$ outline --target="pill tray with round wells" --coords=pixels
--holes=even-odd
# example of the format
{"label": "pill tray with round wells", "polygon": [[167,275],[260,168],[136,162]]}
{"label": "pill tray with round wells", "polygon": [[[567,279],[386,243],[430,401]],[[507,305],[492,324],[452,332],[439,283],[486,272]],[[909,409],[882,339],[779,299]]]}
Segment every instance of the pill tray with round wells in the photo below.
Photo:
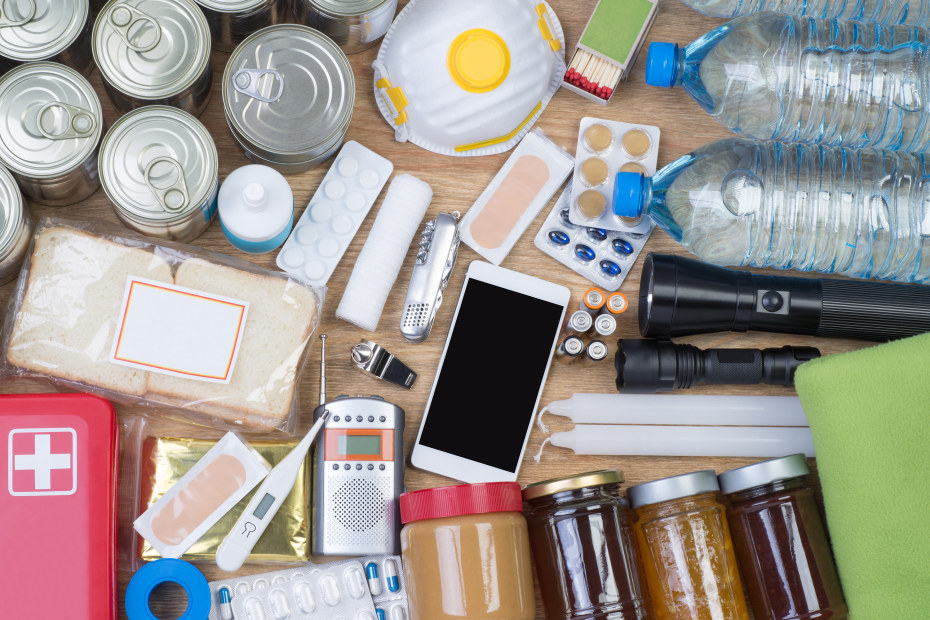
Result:
{"label": "pill tray with round wells", "polygon": [[354,141],[347,141],[340,151],[276,259],[277,266],[292,276],[313,286],[325,285],[392,172],[393,163]]}

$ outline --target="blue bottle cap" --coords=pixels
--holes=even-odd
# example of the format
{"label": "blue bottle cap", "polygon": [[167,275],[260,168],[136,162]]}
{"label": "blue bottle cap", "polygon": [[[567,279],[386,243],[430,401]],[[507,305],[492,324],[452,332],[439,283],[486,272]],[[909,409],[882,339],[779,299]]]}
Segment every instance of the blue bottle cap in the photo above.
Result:
{"label": "blue bottle cap", "polygon": [[645,178],[643,174],[635,172],[617,172],[614,189],[613,204],[613,211],[617,216],[635,218],[642,214],[644,207],[644,195],[643,186]]}
{"label": "blue bottle cap", "polygon": [[646,83],[652,86],[671,88],[674,83],[677,71],[677,57],[678,47],[676,43],[662,42],[652,42],[648,50],[645,77]]}

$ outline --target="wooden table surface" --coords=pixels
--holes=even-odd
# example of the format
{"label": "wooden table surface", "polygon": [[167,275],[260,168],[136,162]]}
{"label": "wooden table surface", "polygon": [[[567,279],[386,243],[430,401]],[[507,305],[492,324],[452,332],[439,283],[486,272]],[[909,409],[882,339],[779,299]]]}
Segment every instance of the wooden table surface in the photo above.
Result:
{"label": "wooden table surface", "polygon": [[[480,257],[464,244],[430,338],[423,344],[409,344],[399,334],[398,323],[411,271],[410,252],[385,307],[378,329],[372,334],[335,318],[334,312],[383,196],[383,192],[330,280],[320,330],[328,334],[328,394],[377,393],[406,410],[406,452],[409,458],[468,263]],[[676,0],[660,0],[659,13],[628,81],[619,87],[608,107],[600,106],[563,89],[556,93],[536,125],[573,154],[580,118],[587,116],[658,126],[662,132],[658,163],[660,167],[708,142],[732,135],[704,112],[683,90],[648,87],[644,81],[645,54],[649,41],[690,42],[724,21],[701,16]],[[449,157],[434,154],[410,144],[394,142],[393,132],[378,111],[373,98],[371,61],[376,57],[378,46],[349,57],[356,77],[355,111],[347,135],[394,162],[395,174],[410,173],[429,183],[435,193],[427,218],[441,211],[466,211],[503,164],[509,153],[486,157]],[[565,448],[547,447],[539,464],[532,461],[545,436],[534,427],[521,468],[518,482],[525,484],[549,478],[603,468],[622,469],[628,485],[705,468],[721,471],[753,462],[752,458],[682,458],[578,456]],[[563,284],[571,288],[573,307],[591,283],[537,250],[532,241],[550,207],[550,202],[501,265]],[[370,337],[403,360],[420,375],[414,388],[409,391],[368,377],[349,362],[349,347]],[[569,397],[576,392],[615,392],[615,372],[611,361],[597,367],[553,363],[542,397],[542,404]],[[786,344],[818,346],[825,355],[866,346],[864,342],[757,333],[741,334],[725,333],[680,339],[702,347],[778,347]],[[215,79],[209,108],[200,118],[213,135],[219,152],[221,180],[237,167],[250,163],[238,148],[224,121],[219,80],[228,55],[213,51]],[[550,0],[564,30],[569,57],[597,0]],[[117,220],[104,193],[99,190],[83,203],[59,209],[32,204],[33,214]],[[319,364],[316,344],[300,384],[301,430],[306,430],[318,398]],[[276,252],[255,256],[242,254],[227,243],[217,221],[193,244],[242,258],[274,270]],[[631,301],[631,307],[618,322],[617,338],[639,337],[636,319],[640,261],[620,288]],[[294,192],[298,218],[328,168],[328,162],[318,169],[288,177]],[[690,391],[695,394],[794,394],[789,388],[747,386],[743,387],[700,387]],[[408,490],[453,484],[452,480],[408,467],[406,481]],[[176,618],[184,608],[177,605],[176,592],[167,587],[162,601],[153,601],[152,608],[162,618]],[[687,254],[658,228],[643,251]],[[47,384],[8,379],[0,383],[1,392],[55,391]],[[103,104],[107,127],[118,118],[103,90],[99,71],[90,78]],[[198,436],[200,428],[154,420],[154,430]],[[517,328],[493,335],[505,346],[521,337]],[[547,417],[553,431],[569,430],[571,424],[565,418]],[[200,566],[211,581],[225,575],[213,564]],[[121,599],[130,574],[122,570],[120,582],[120,618],[125,617]],[[270,565],[246,565],[242,574],[278,569]],[[5,306],[14,285],[0,286],[0,302]],[[608,359],[612,361],[617,345],[613,338]],[[128,408],[120,407],[121,416],[133,415]],[[488,406],[494,407],[494,394],[488,394]],[[536,617],[543,618],[541,604]]]}

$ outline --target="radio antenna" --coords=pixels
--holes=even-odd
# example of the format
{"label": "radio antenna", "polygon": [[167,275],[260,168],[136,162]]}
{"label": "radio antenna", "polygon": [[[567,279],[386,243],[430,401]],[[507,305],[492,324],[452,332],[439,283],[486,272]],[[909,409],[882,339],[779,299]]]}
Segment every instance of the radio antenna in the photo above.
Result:
{"label": "radio antenna", "polygon": [[320,407],[326,404],[326,386],[325,363],[325,346],[326,334],[320,334],[321,344],[321,357],[320,380]]}

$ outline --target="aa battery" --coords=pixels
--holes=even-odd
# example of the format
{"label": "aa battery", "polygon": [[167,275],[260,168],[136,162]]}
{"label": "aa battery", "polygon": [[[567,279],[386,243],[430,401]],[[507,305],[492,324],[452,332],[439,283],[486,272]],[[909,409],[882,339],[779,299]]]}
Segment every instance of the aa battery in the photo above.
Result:
{"label": "aa battery", "polygon": [[557,345],[556,358],[563,363],[571,363],[580,359],[585,348],[582,339],[577,336],[569,336]]}
{"label": "aa battery", "polygon": [[601,314],[594,318],[594,330],[600,337],[607,337],[612,335],[616,331],[617,323],[616,318],[610,314]]}
{"label": "aa battery", "polygon": [[606,296],[604,305],[601,309],[601,313],[615,316],[621,314],[627,310],[629,306],[628,298],[623,293],[617,292],[613,292]]}
{"label": "aa battery", "polygon": [[605,304],[608,295],[601,289],[596,287],[592,287],[586,291],[579,308],[592,314],[596,314],[602,310]]}
{"label": "aa battery", "polygon": [[566,330],[569,335],[581,335],[586,333],[592,328],[593,322],[593,318],[591,314],[584,310],[580,310],[573,313],[570,317],[566,325]]}
{"label": "aa battery", "polygon": [[588,344],[583,357],[583,361],[587,364],[592,364],[603,361],[608,356],[608,348],[605,342],[598,340],[593,340]]}

